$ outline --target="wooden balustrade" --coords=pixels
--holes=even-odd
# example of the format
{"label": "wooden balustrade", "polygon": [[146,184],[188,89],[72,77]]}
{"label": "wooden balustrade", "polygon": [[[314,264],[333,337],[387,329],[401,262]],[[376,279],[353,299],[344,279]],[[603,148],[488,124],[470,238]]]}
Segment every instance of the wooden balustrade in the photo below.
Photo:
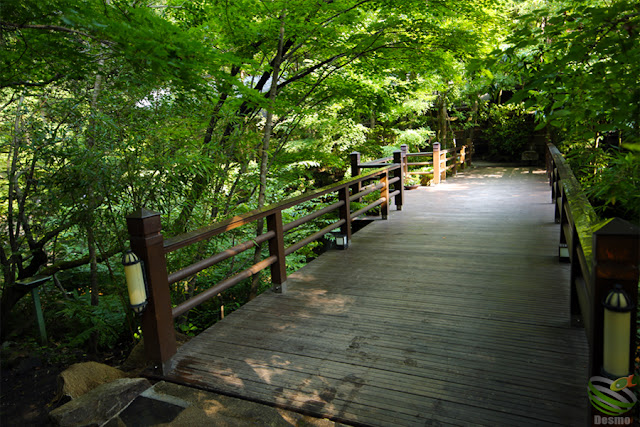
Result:
{"label": "wooden balustrade", "polygon": [[[143,315],[142,322],[146,356],[163,372],[167,370],[169,362],[176,349],[173,319],[268,267],[270,271],[274,292],[286,291],[286,256],[338,228],[350,242],[352,232],[351,225],[356,218],[379,206],[381,218],[388,219],[389,201],[393,199],[397,209],[402,210],[404,195],[404,178],[411,163],[407,160],[409,156],[433,156],[435,153],[408,153],[406,144],[391,157],[360,163],[360,153],[351,153],[352,178],[269,206],[227,219],[218,223],[164,240],[160,225],[160,214],[143,209],[127,217],[127,221],[132,249],[143,262],[148,283],[149,303]],[[268,242],[269,256],[237,274],[222,281],[176,306],[171,306],[169,286],[194,275],[229,258],[236,256],[264,242]],[[167,269],[166,255],[177,250],[208,239],[241,226],[265,220],[267,224],[267,231],[253,239],[239,244],[168,274]],[[285,248],[285,234],[299,226],[333,211],[338,211],[338,221]],[[333,193],[337,193],[337,202],[288,223],[283,223],[282,211],[300,204]],[[456,171],[460,161],[470,163],[470,146],[464,146],[454,149],[435,152],[445,178],[447,169]],[[351,202],[361,202],[364,196],[380,190],[380,197],[356,211],[351,212]],[[375,170],[360,173],[369,169]]]}
{"label": "wooden balustrade", "polygon": [[636,324],[639,280],[640,276],[640,229],[627,221],[617,218],[600,221],[577,180],[560,152],[553,144],[549,143],[546,155],[547,172],[552,190],[552,200],[555,204],[555,221],[561,225],[558,251],[559,259],[571,263],[570,286],[570,309],[572,321],[575,325],[583,324],[589,343],[589,377],[602,375],[604,340],[604,314],[603,301],[616,284],[620,284],[634,305],[631,315],[630,347],[628,374],[633,373],[636,350]]}
{"label": "wooden balustrade", "polygon": [[[393,157],[382,158],[362,163],[360,163],[360,153],[356,152],[351,154],[352,175],[355,176],[363,169],[368,168],[376,168],[386,165],[390,161],[396,164],[403,164],[402,173],[404,176],[412,174],[430,174],[429,172],[413,171],[408,170],[410,166],[422,166],[433,165],[433,183],[438,184],[446,179],[447,172],[451,171],[455,175],[458,170],[470,165],[472,157],[472,142],[452,149],[440,150],[440,143],[433,143],[433,152],[421,152],[411,153],[407,151],[407,146],[403,145],[401,150],[394,153]],[[432,161],[412,162],[408,161],[408,157],[431,157]],[[434,163],[433,158],[439,158],[440,161]]]}
{"label": "wooden balustrade", "polygon": [[[398,210],[402,207],[402,186],[403,178],[401,164],[393,163],[340,182],[242,215],[236,216],[215,224],[165,240],[161,232],[159,213],[141,210],[127,217],[127,221],[132,249],[143,262],[147,279],[149,304],[143,314],[142,324],[146,356],[163,372],[168,371],[170,359],[176,351],[176,346],[173,319],[266,268],[270,267],[274,292],[283,292],[286,288],[286,256],[294,252],[337,228],[351,240],[351,224],[354,219],[379,205],[383,220],[388,217],[389,201],[394,197]],[[224,260],[237,255],[264,242],[268,242],[269,256],[261,261],[172,308],[170,297],[170,285],[191,276]],[[267,232],[174,272],[167,274],[166,254],[213,237],[241,226],[267,219]],[[338,211],[338,221],[285,248],[285,234],[299,226],[332,211]],[[288,223],[283,223],[282,211],[300,204],[336,192],[339,201]],[[350,203],[376,191],[380,191],[379,198],[352,213]],[[368,180],[380,182],[363,186]]]}

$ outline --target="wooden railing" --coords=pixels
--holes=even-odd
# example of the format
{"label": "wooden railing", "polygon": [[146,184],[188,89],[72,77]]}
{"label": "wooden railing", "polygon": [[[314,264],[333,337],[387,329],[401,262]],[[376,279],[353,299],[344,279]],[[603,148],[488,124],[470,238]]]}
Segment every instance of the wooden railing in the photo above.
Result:
{"label": "wooden railing", "polygon": [[554,145],[549,143],[546,158],[547,170],[552,190],[552,199],[555,204],[555,221],[560,224],[559,259],[571,263],[570,287],[571,291],[571,305],[570,309],[574,325],[583,323],[588,340],[590,349],[589,360],[589,376],[602,375],[603,355],[604,314],[603,301],[616,284],[620,284],[635,306],[631,314],[630,352],[628,372],[633,374],[636,349],[636,309],[638,298],[640,251],[640,230],[632,224],[619,218],[600,221],[573,173],[560,152]]}
{"label": "wooden railing", "polygon": [[[165,240],[161,231],[160,214],[142,209],[126,218],[132,250],[143,261],[147,280],[149,304],[141,317],[146,356],[164,372],[170,369],[169,362],[176,350],[174,319],[200,304],[270,266],[272,284],[276,292],[282,292],[286,285],[286,256],[296,251],[337,228],[350,242],[352,220],[379,206],[381,219],[387,219],[390,200],[394,199],[397,210],[401,209],[403,201],[403,177],[401,163],[385,165],[343,181],[242,215],[236,216],[210,226]],[[224,260],[237,255],[264,242],[268,242],[269,256],[248,268],[174,307],[170,298],[170,285],[193,275]],[[267,219],[267,232],[172,273],[167,273],[166,255],[179,249],[208,239],[241,226]],[[337,209],[339,218],[331,224],[299,241],[285,248],[285,234],[299,226]],[[288,223],[283,223],[282,211],[300,204],[333,193],[337,193],[337,202]],[[351,212],[351,202],[357,201],[376,191],[380,191],[380,197],[355,211]]]}
{"label": "wooden railing", "polygon": [[[374,168],[383,166],[391,162],[395,164],[402,164],[403,171],[403,175],[407,176],[413,174],[428,174],[428,172],[413,171],[409,170],[409,166],[433,166],[433,184],[437,185],[441,182],[446,180],[446,175],[450,170],[454,175],[459,170],[471,164],[472,154],[472,145],[470,139],[467,144],[457,147],[449,149],[441,150],[439,143],[433,143],[433,151],[429,152],[418,152],[412,153],[408,152],[406,145],[402,145],[400,151],[396,151],[393,157],[388,157],[362,163],[360,161],[360,153],[356,152],[351,154],[351,166],[352,176],[358,175],[363,168]],[[407,161],[411,157],[424,157],[431,158],[431,161],[413,162]],[[440,159],[436,162],[432,159]]]}

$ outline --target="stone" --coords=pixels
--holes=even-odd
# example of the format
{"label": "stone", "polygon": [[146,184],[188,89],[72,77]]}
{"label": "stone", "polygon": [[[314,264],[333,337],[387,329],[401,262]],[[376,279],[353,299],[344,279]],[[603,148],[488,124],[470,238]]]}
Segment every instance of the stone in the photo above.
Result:
{"label": "stone", "polygon": [[124,409],[140,394],[151,387],[151,383],[143,378],[122,378],[99,386],[62,406],[51,411],[49,415],[54,424],[62,427],[102,425],[106,423]]}
{"label": "stone", "polygon": [[58,396],[58,400],[65,396],[75,399],[79,397],[101,385],[128,376],[120,370],[113,367],[95,362],[83,362],[72,365],[59,375]]}
{"label": "stone", "polygon": [[[120,369],[128,373],[128,376],[139,376],[142,372],[151,367],[153,363],[147,360],[144,347],[144,339],[143,339],[135,345],[128,357],[120,367]],[[176,342],[177,348],[190,340],[189,336],[176,332]]]}
{"label": "stone", "polygon": [[[319,427],[337,427],[342,425],[326,419],[320,419],[258,403],[162,381],[143,393],[144,396],[175,405],[185,407],[171,422],[155,424],[155,427],[214,425],[218,427],[257,426],[282,427],[300,426]],[[132,425],[143,425],[134,421]]]}

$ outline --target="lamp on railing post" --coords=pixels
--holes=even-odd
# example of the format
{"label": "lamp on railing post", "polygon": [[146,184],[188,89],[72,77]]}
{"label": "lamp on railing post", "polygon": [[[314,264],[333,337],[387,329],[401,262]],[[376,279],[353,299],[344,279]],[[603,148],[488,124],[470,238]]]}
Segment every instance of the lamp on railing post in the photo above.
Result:
{"label": "lamp on railing post", "polygon": [[[626,312],[612,312],[612,306],[620,309],[632,307],[638,299],[638,282],[640,278],[640,230],[632,224],[617,217],[604,222],[592,235],[592,259],[591,278],[588,315],[586,323],[589,344],[589,378],[590,418],[594,424],[605,415],[611,416],[609,405],[601,405],[602,401],[598,399],[597,384],[593,385],[593,381],[606,380],[605,387],[616,384],[615,375],[624,372],[619,378],[624,377],[633,372],[636,349],[636,330],[637,312],[632,308]],[[630,398],[628,402],[618,406],[613,415],[632,420],[631,416],[621,411],[626,404],[629,409],[635,405],[633,391],[620,388],[620,392]],[[602,412],[603,408],[610,412]],[[623,326],[626,320],[628,326]],[[622,399],[616,395],[616,400]]]}
{"label": "lamp on railing post", "polygon": [[170,291],[164,248],[164,240],[161,230],[161,223],[160,214],[144,209],[139,209],[126,218],[131,249],[142,261],[140,265],[144,272],[144,277],[148,282],[147,297],[148,304],[141,317],[141,323],[146,357],[164,374],[170,370],[170,358],[176,353],[176,343]]}
{"label": "lamp on railing post", "polygon": [[603,302],[604,312],[603,359],[603,368],[605,375],[615,379],[629,375],[630,356],[631,312],[635,306],[620,284],[616,284],[614,288],[607,296]]}
{"label": "lamp on railing post", "polygon": [[147,305],[147,295],[146,282],[144,278],[144,274],[141,260],[130,250],[123,255],[122,264],[124,267],[126,281],[129,295],[130,305],[132,309],[137,315],[141,315]]}
{"label": "lamp on railing post", "polygon": [[401,155],[401,157],[403,161],[403,172],[404,176],[408,176],[408,160],[407,156],[409,152],[408,149],[408,145],[403,143],[400,147]]}
{"label": "lamp on railing post", "polygon": [[[605,307],[602,302],[607,300],[613,286],[621,286],[631,303],[635,304],[638,299],[638,283],[640,276],[640,230],[632,224],[619,218],[615,218],[608,221],[592,234],[592,275],[591,316],[593,324],[589,331],[590,351],[590,375],[601,375],[601,368],[605,365],[603,357],[607,350],[604,342],[605,336]],[[627,337],[628,344],[627,351],[627,359],[630,363],[626,371],[631,371],[631,362],[634,358],[636,337],[635,328],[637,318],[635,310],[630,310],[629,314],[631,325]]]}
{"label": "lamp on railing post", "polygon": [[434,142],[432,148],[433,156],[432,154],[433,162],[433,184],[436,185],[440,183],[441,179],[441,173],[440,166],[441,168],[440,155],[440,149],[441,147],[439,142]]}

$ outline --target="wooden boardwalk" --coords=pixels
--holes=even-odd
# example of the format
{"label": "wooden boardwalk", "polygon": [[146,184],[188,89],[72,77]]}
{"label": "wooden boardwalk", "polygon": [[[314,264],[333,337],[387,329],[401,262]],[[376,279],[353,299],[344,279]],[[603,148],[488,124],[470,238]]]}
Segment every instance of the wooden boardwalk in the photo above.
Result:
{"label": "wooden boardwalk", "polygon": [[168,379],[351,424],[381,426],[450,425],[524,426],[529,425],[586,425],[587,345],[584,330],[570,327],[568,267],[557,262],[558,225],[554,223],[550,192],[544,172],[527,168],[477,167],[466,171],[438,186],[407,191],[403,212],[392,211],[389,221],[377,221],[355,234],[350,249],[328,252],[288,278],[289,291],[282,295],[266,292],[180,348]]}

